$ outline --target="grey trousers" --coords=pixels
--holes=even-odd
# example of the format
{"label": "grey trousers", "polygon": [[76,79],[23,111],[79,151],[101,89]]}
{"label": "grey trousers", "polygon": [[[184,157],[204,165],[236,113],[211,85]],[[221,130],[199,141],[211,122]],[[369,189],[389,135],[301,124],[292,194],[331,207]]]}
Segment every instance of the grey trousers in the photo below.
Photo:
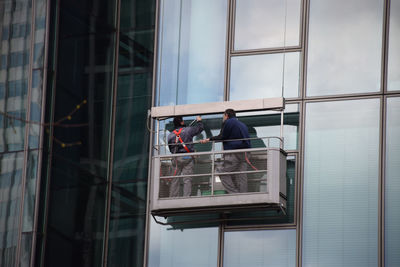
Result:
{"label": "grey trousers", "polygon": [[[183,157],[178,157],[173,159],[173,162],[172,162],[176,172],[175,174],[176,176],[181,175],[188,175],[193,174],[194,163],[192,157],[188,156],[181,156]],[[183,182],[183,196],[186,197],[191,195],[192,187],[192,178],[190,177],[185,177],[181,178],[173,178],[171,182],[170,188],[170,192],[169,197],[177,197],[179,196],[180,186],[180,181],[182,178]]]}
{"label": "grey trousers", "polygon": [[[247,174],[243,173],[239,173],[241,174],[221,175],[220,177],[222,184],[229,193],[242,193],[248,191],[248,187]],[[247,164],[245,158],[245,153],[233,153],[231,154],[225,154],[224,159],[223,172],[232,172],[247,171]]]}

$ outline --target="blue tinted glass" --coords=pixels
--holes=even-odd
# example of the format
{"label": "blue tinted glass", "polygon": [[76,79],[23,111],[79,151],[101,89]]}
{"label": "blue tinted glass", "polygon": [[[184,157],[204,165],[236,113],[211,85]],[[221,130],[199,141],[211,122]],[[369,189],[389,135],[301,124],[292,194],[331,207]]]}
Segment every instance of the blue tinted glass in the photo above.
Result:
{"label": "blue tinted glass", "polygon": [[279,267],[287,267],[296,266],[296,230],[292,229],[288,230],[277,230],[255,231],[225,232],[224,249],[224,266],[235,267],[247,267],[251,266],[264,267],[270,266]]}
{"label": "blue tinted glass", "polygon": [[199,228],[179,230],[174,230],[169,226],[162,226],[156,223],[152,219],[150,236],[149,259],[149,267],[189,267],[187,266],[210,267],[217,266],[218,236],[218,228]]}
{"label": "blue tinted glass", "polygon": [[0,69],[6,69],[7,67],[7,56],[5,55],[1,55],[0,60]]}
{"label": "blue tinted glass", "polygon": [[7,40],[9,37],[9,30],[8,26],[4,27],[3,26],[1,36],[1,40]]}
{"label": "blue tinted glass", "polygon": [[[296,53],[276,54],[272,54],[245,56],[240,56],[232,57],[231,61],[230,96],[230,100],[237,100],[261,98],[278,97],[282,97],[282,86],[283,88],[285,97],[297,97],[299,89],[299,73],[300,69],[299,62],[299,53],[295,52]],[[285,61],[285,74],[283,74],[283,65]]]}
{"label": "blue tinted glass", "polygon": [[379,130],[380,106],[379,99],[310,103],[306,105],[305,139],[303,220],[303,266],[378,266],[378,191],[379,157]]}
{"label": "blue tinted glass", "polygon": [[400,90],[400,48],[399,50],[400,44],[400,1],[390,1],[390,21],[389,28],[390,26],[389,35],[389,47],[388,68],[388,90]]}
{"label": "blue tinted glass", "polygon": [[160,22],[159,49],[157,85],[157,105],[165,105],[186,104],[221,101],[223,99],[225,63],[227,0],[205,0],[199,1],[189,0],[185,1],[175,0],[163,0],[160,4]]}
{"label": "blue tinted glass", "polygon": [[400,138],[400,98],[388,98],[387,103],[386,149],[385,194],[385,266],[400,266],[400,229],[399,225],[400,219]]}
{"label": "blue tinted glass", "polygon": [[382,34],[383,12],[383,0],[310,0],[310,7],[308,51],[307,88],[307,95],[311,96],[373,92],[380,91]]}
{"label": "blue tinted glass", "polygon": [[0,173],[0,190],[1,194],[0,209],[0,220],[2,223],[0,229],[0,254],[0,266],[14,266],[16,255],[15,255],[18,242],[19,222],[20,217],[21,187],[21,182],[24,158],[24,152],[18,153],[6,153],[0,155],[1,168]]}

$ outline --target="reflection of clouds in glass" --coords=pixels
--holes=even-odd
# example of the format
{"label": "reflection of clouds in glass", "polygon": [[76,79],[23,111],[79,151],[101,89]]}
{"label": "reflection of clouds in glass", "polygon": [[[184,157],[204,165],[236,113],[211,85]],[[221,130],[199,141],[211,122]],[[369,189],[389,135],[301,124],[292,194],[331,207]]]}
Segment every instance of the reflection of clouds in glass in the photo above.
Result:
{"label": "reflection of clouds in glass", "polygon": [[301,4],[301,0],[239,0],[236,1],[235,34],[235,49],[239,50],[278,47],[284,46],[285,22],[285,3],[287,4],[286,27],[286,46],[292,46],[299,45],[300,14]]}
{"label": "reflection of clouds in glass", "polygon": [[178,230],[173,230],[168,226],[164,226],[157,224],[152,219],[149,252],[149,267],[183,267],[192,266],[196,267],[209,266],[217,266],[218,228],[208,228],[186,229],[182,231]]}
{"label": "reflection of clouds in glass", "polygon": [[344,0],[340,1],[334,0],[312,0],[310,6],[309,45],[307,95],[341,94],[378,91],[380,87],[380,81],[383,5],[382,1],[368,0]]}
{"label": "reflection of clouds in glass", "polygon": [[[283,60],[283,54],[263,54],[265,55],[242,56],[232,57],[231,61],[230,100],[251,99],[259,98],[278,97],[282,96]],[[285,60],[285,76],[284,97],[294,97],[298,96],[299,74],[299,52],[293,53],[286,53]]]}
{"label": "reflection of clouds in glass", "polygon": [[225,49],[226,31],[226,14],[227,10],[226,1],[220,0],[185,1],[165,0],[162,5],[160,48],[158,88],[160,105],[188,104],[218,101],[222,101],[224,88]]}
{"label": "reflection of clouds in glass", "polygon": [[265,266],[295,266],[296,244],[296,231],[293,229],[289,230],[275,230],[253,231],[231,232],[225,233],[224,248],[224,265],[232,267]]}
{"label": "reflection of clouds in glass", "polygon": [[390,16],[389,47],[388,68],[388,90],[400,90],[400,30],[400,1],[391,1],[390,8],[391,11]]}

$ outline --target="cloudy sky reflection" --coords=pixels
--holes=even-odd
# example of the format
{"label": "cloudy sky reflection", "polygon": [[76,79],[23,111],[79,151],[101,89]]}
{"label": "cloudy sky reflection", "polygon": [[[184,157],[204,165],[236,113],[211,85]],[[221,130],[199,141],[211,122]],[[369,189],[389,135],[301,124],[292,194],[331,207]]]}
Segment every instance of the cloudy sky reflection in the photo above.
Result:
{"label": "cloudy sky reflection", "polygon": [[[235,39],[234,48],[238,50],[267,48],[290,46],[295,46],[299,45],[300,27],[300,16],[301,0],[236,0],[236,6],[235,29]],[[285,31],[286,33],[286,41],[285,38]],[[286,26],[285,24],[286,17]]]}
{"label": "cloudy sky reflection", "polygon": [[308,61],[307,95],[312,96],[321,95],[344,94],[380,91],[382,30],[383,17],[383,0],[313,0],[310,4],[310,11]]}
{"label": "cloudy sky reflection", "polygon": [[184,1],[176,0],[163,0],[161,4],[161,18],[160,41],[158,67],[158,105],[165,105],[188,104],[219,101],[223,100],[226,45],[226,32],[227,0],[203,0],[199,1],[189,0]]}

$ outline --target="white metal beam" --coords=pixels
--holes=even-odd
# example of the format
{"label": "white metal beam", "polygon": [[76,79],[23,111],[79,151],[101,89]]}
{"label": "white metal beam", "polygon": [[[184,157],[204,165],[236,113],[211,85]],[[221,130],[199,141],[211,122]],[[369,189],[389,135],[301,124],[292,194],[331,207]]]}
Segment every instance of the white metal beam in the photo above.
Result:
{"label": "white metal beam", "polygon": [[178,105],[174,106],[168,106],[152,107],[151,112],[151,118],[160,118],[177,116],[181,116],[200,115],[222,113],[229,108],[233,109],[237,112],[250,111],[273,110],[280,110],[284,109],[285,105],[284,98],[280,97],[276,98],[270,98],[247,100],[232,101],[216,102],[197,104]]}

